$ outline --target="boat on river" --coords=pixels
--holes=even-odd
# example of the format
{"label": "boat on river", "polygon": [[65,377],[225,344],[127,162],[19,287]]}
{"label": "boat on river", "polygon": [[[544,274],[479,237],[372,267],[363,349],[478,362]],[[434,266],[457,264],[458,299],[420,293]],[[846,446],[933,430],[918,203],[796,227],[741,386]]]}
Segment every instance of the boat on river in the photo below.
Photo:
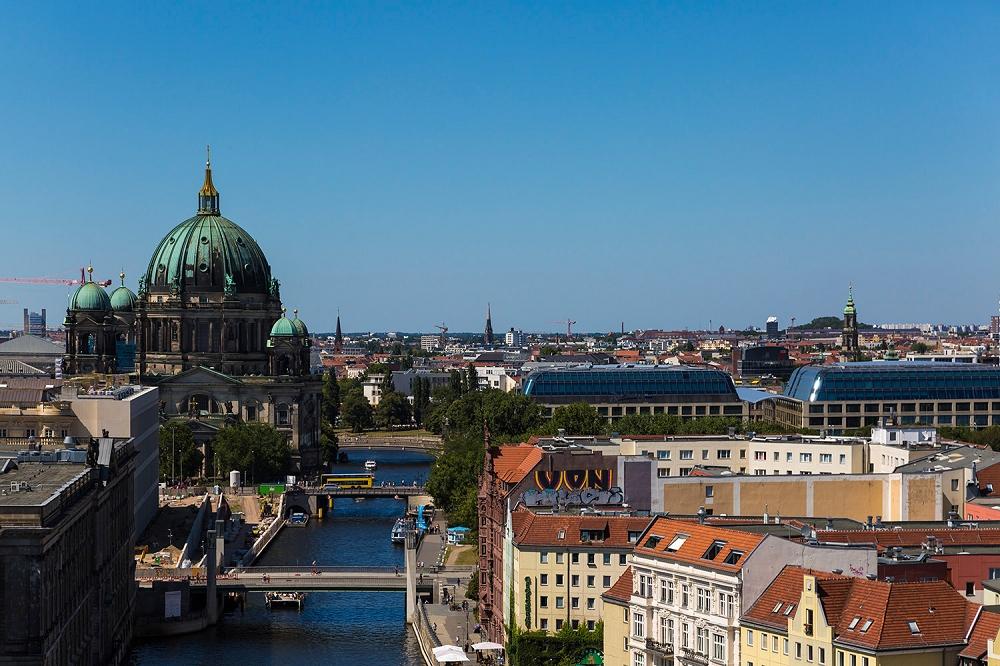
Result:
{"label": "boat on river", "polygon": [[303,527],[307,525],[309,518],[308,514],[301,512],[293,512],[287,520],[287,526],[292,527]]}
{"label": "boat on river", "polygon": [[400,544],[405,542],[406,534],[414,528],[411,520],[405,517],[397,519],[391,531],[391,541],[395,544]]}
{"label": "boat on river", "polygon": [[297,592],[267,592],[265,595],[265,603],[268,609],[283,608],[294,608],[301,610],[305,597],[305,593]]}
{"label": "boat on river", "polygon": [[370,459],[365,461],[364,466],[366,470],[371,471],[375,470],[377,467],[377,461]]}

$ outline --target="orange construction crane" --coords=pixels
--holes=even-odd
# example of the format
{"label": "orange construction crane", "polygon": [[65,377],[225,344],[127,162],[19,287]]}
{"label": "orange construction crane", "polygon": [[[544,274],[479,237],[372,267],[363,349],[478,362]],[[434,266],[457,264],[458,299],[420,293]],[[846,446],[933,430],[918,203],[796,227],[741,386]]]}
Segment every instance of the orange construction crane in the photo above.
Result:
{"label": "orange construction crane", "polygon": [[572,337],[572,326],[578,322],[571,319],[567,319],[553,322],[552,323],[566,324],[567,330],[566,336],[567,340]]}

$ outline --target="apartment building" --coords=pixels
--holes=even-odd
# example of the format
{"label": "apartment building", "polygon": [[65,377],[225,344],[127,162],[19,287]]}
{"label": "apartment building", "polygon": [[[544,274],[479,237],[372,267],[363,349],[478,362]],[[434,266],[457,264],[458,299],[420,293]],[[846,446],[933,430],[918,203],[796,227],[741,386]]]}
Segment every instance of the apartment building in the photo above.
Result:
{"label": "apartment building", "polygon": [[[615,585],[605,598],[610,600],[605,619],[605,663],[611,666],[671,666],[675,663],[722,664],[742,664],[738,636],[739,618],[764,591],[786,562],[792,559],[822,567],[849,567],[855,570],[876,572],[877,564],[874,550],[827,548],[795,543],[769,534],[759,534],[657,516],[640,538],[634,549],[631,569],[632,591],[627,607],[615,599]],[[608,627],[616,623],[627,625],[609,631]]]}
{"label": "apartment building", "polygon": [[568,625],[575,629],[581,627],[593,630],[603,616],[602,594],[611,588],[628,566],[634,544],[650,522],[651,518],[622,515],[578,515],[537,513],[521,508],[512,513],[512,543],[509,551],[512,564],[512,579],[510,587],[514,594],[513,617],[520,629],[556,632]]}
{"label": "apartment building", "polygon": [[803,663],[818,666],[874,666],[959,664],[959,653],[967,647],[967,637],[981,614],[981,608],[965,599],[943,581],[894,583],[786,566],[741,618],[741,661],[731,663],[749,666],[786,666]]}

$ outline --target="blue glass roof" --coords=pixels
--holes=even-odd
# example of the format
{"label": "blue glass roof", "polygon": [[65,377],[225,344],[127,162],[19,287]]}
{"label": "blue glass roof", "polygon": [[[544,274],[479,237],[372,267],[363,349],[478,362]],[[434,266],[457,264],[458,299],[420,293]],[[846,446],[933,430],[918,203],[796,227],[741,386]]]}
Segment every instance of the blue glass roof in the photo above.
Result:
{"label": "blue glass roof", "polygon": [[580,366],[579,367],[538,369],[529,374],[524,384],[524,394],[530,397],[572,398],[601,397],[619,400],[634,400],[664,396],[671,396],[683,400],[683,396],[689,396],[694,400],[739,402],[732,379],[728,374],[718,369],[686,366]]}
{"label": "blue glass roof", "polygon": [[1000,367],[980,364],[926,362],[908,361],[842,363],[825,366],[807,366],[796,369],[785,386],[784,395],[807,402],[830,401],[843,401],[1000,399]]}

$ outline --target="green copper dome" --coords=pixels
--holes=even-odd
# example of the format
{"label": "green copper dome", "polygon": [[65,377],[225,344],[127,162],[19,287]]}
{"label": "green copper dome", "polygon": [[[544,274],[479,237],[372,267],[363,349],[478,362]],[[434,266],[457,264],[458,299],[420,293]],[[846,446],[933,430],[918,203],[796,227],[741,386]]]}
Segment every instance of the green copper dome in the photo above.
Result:
{"label": "green copper dome", "polygon": [[295,337],[299,335],[298,331],[293,321],[284,316],[276,321],[272,327],[270,334],[271,337]]}
{"label": "green copper dome", "polygon": [[852,315],[856,314],[856,310],[855,305],[853,298],[853,288],[849,288],[849,297],[846,305],[843,311],[845,315]]}
{"label": "green copper dome", "polygon": [[70,305],[70,310],[99,311],[103,312],[111,309],[111,304],[110,299],[106,291],[96,283],[88,281],[78,287],[71,298]]}
{"label": "green copper dome", "polygon": [[199,197],[199,214],[180,223],[163,238],[153,254],[144,277],[145,289],[153,293],[176,292],[225,292],[228,296],[242,293],[271,294],[278,288],[272,284],[270,267],[259,245],[243,228],[219,214],[219,196],[212,183],[210,166],[206,164],[206,180]]}
{"label": "green copper dome", "polygon": [[111,293],[110,300],[111,309],[117,312],[132,312],[138,299],[134,293],[124,285],[125,275],[123,271],[119,277],[123,283]]}
{"label": "green copper dome", "polygon": [[298,316],[298,311],[297,309],[293,311],[294,315],[294,320],[293,318],[292,323],[295,328],[297,335],[304,337],[308,337],[309,335],[308,330],[306,325]]}

